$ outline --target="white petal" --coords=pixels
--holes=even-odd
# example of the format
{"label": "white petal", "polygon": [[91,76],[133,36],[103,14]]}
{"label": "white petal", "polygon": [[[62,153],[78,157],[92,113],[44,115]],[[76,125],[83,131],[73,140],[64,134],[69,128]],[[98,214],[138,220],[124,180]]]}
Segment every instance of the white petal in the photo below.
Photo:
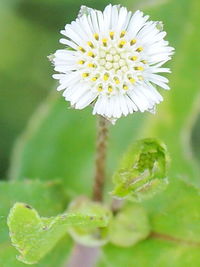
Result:
{"label": "white petal", "polygon": [[107,8],[105,8],[103,13],[105,28],[108,32],[109,31],[111,27],[111,11],[112,7],[111,4],[107,6],[105,7]]}
{"label": "white petal", "polygon": [[77,66],[75,65],[68,65],[70,66],[64,65],[60,65],[60,64],[56,66],[55,66],[54,70],[60,72],[64,72],[64,73],[70,70],[70,71],[78,69],[77,68]]}
{"label": "white petal", "polygon": [[146,86],[148,87],[148,91],[149,89],[152,93],[153,94],[154,94],[156,98],[157,98],[159,102],[163,101],[163,98],[160,94],[152,84],[148,82],[146,82]]}
{"label": "white petal", "polygon": [[65,74],[54,74],[51,76],[55,79],[59,80],[65,77]]}
{"label": "white petal", "polygon": [[125,31],[126,30],[130,22],[130,20],[132,16],[132,12],[129,11],[126,17],[126,21],[125,19],[124,24],[122,27]]}
{"label": "white petal", "polygon": [[127,93],[132,100],[136,105],[141,112],[143,112],[148,109],[149,105],[149,103],[143,95],[142,96],[138,89],[134,88],[134,89]]}
{"label": "white petal", "polygon": [[113,117],[113,112],[114,102],[114,98],[112,97],[108,97],[107,102],[106,112],[105,110],[106,117],[110,118]]}
{"label": "white petal", "polygon": [[77,45],[73,42],[63,38],[62,38],[58,41],[60,41],[60,43],[64,44],[76,50],[77,49]]}
{"label": "white petal", "polygon": [[122,114],[121,106],[120,105],[120,101],[118,96],[116,96],[114,102],[115,100],[114,106],[113,117],[116,118],[120,118]]}
{"label": "white petal", "polygon": [[128,109],[129,109],[129,113],[132,113],[138,111],[138,108],[128,95],[125,95],[126,100]]}
{"label": "white petal", "polygon": [[78,34],[73,30],[71,25],[67,24],[65,27],[65,30],[61,30],[61,34],[62,34],[67,37],[69,38],[74,42],[79,45],[81,45],[82,41],[82,40]]}
{"label": "white petal", "polygon": [[66,100],[70,101],[71,99],[71,97],[78,89],[79,91],[80,83],[76,83],[74,84],[70,85],[72,86],[67,87],[67,89],[63,92],[63,96],[64,96]]}
{"label": "white petal", "polygon": [[111,25],[111,29],[115,30],[116,28],[116,26],[118,22],[118,8],[116,5],[112,7],[112,16]]}
{"label": "white petal", "polygon": [[96,92],[97,93],[92,92],[89,88],[88,92],[87,90],[84,95],[83,94],[76,103],[75,106],[76,109],[82,109],[89,105],[96,98],[98,93]]}
{"label": "white petal", "polygon": [[59,91],[71,86],[72,86],[80,81],[80,74],[76,72],[72,72],[72,73],[65,75],[65,77],[63,77],[60,79],[60,83],[61,85],[56,89]]}
{"label": "white petal", "polygon": [[147,20],[148,20],[149,16],[144,16],[143,18],[143,13],[139,10],[135,12],[130,20],[130,22],[128,28],[129,33],[134,37],[138,32],[144,25]]}
{"label": "white petal", "polygon": [[148,79],[148,80],[158,85],[167,90],[169,89],[169,86],[165,84],[168,83],[168,79],[162,76],[155,74],[151,74],[147,77]]}
{"label": "white petal", "polygon": [[123,115],[126,116],[128,115],[129,111],[125,97],[125,95],[120,95],[122,96],[119,95],[120,106],[122,111]]}
{"label": "white petal", "polygon": [[160,101],[161,97],[154,93],[153,89],[152,91],[150,87],[144,84],[144,85],[140,87],[140,92],[148,99],[151,106],[156,105],[154,104],[158,104],[162,101],[161,100]]}
{"label": "white petal", "polygon": [[97,18],[100,31],[100,32],[104,34],[105,32],[105,28],[104,19],[103,15],[101,11],[97,11]]}
{"label": "white petal", "polygon": [[120,32],[122,30],[124,30],[123,27],[125,24],[127,17],[127,9],[123,7],[121,7],[119,11],[118,21],[117,25],[116,30]]}
{"label": "white petal", "polygon": [[71,105],[73,105],[77,103],[81,97],[85,94],[88,89],[88,87],[87,86],[83,86],[77,85],[78,86],[74,87],[74,90],[70,96],[68,97],[65,96],[65,99],[70,101],[71,103]]}
{"label": "white petal", "polygon": [[100,95],[97,100],[94,106],[93,111],[93,115],[97,114],[101,114],[102,100],[102,96]]}
{"label": "white petal", "polygon": [[71,25],[72,29],[76,32],[78,33],[78,34],[82,39],[83,40],[87,41],[88,40],[88,36],[87,33],[85,33],[83,29],[79,20],[78,18],[77,20],[72,22]]}
{"label": "white petal", "polygon": [[82,29],[86,32],[89,39],[93,36],[92,27],[89,25],[88,20],[86,15],[84,15],[80,18],[80,22],[82,26]]}
{"label": "white petal", "polygon": [[154,66],[155,67],[151,67],[150,70],[152,73],[171,73],[170,69],[168,68],[158,68]]}
{"label": "white petal", "polygon": [[93,24],[93,28],[95,33],[99,33],[100,30],[99,29],[98,21],[97,16],[97,12],[93,10],[92,10],[90,14],[92,23]]}
{"label": "white petal", "polygon": [[162,82],[158,80],[153,80],[155,79],[151,80],[153,79],[148,79],[155,84],[156,84],[163,88],[164,89],[168,90],[171,88],[169,86]]}

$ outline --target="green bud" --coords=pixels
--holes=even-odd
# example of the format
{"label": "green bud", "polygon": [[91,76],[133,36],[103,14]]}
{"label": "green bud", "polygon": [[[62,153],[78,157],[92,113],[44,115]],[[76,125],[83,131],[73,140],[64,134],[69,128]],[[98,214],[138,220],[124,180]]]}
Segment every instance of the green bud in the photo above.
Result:
{"label": "green bud", "polygon": [[84,214],[88,216],[90,216],[91,221],[95,221],[97,220],[102,222],[102,226],[100,227],[95,225],[95,224],[82,227],[83,226],[73,226],[67,229],[69,233],[76,242],[81,244],[84,245],[93,247],[98,246],[100,246],[106,244],[108,240],[108,229],[107,227],[109,222],[111,218],[111,214],[110,210],[101,204],[96,202],[93,202],[85,197],[80,197],[73,201],[69,207],[68,211],[73,213],[76,212]]}
{"label": "green bud", "polygon": [[165,145],[159,141],[155,139],[143,139],[134,144],[129,150],[124,157],[120,166],[120,169],[114,174],[113,181],[115,185],[112,195],[119,198],[127,198],[134,201],[140,201],[153,195],[157,192],[164,189],[168,183],[166,176],[166,172],[169,159],[167,151]]}

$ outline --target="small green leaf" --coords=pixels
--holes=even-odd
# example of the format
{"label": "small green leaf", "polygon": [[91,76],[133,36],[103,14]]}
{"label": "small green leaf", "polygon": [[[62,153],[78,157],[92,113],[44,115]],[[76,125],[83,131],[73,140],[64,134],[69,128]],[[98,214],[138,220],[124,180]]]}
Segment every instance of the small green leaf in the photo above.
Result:
{"label": "small green leaf", "polygon": [[0,182],[0,243],[7,242],[9,239],[7,225],[6,220],[8,216],[10,210],[16,202],[20,202],[29,203],[30,205],[35,207],[38,211],[40,213],[47,217],[51,217],[63,212],[66,208],[68,201],[68,199],[63,189],[63,185],[58,181],[48,181],[43,182],[39,180],[27,180],[22,181],[11,181],[7,182],[5,181]]}
{"label": "small green leaf", "polygon": [[[63,189],[63,185],[58,181],[48,181],[42,182],[38,180],[26,180],[22,181],[18,181],[0,182],[0,267],[23,267],[26,265],[17,260],[16,257],[17,252],[10,242],[9,231],[7,224],[7,218],[10,210],[16,202],[21,202],[28,203],[33,206],[37,209],[39,213],[46,217],[54,216],[63,212],[66,208],[68,200]],[[61,267],[66,260],[69,255],[71,248],[71,238],[66,235],[56,245],[56,246],[47,257],[46,257],[39,263],[34,265],[34,267]]]}
{"label": "small green leaf", "polygon": [[23,203],[16,203],[10,212],[8,219],[8,224],[10,232],[10,236],[13,244],[20,253],[19,260],[27,264],[32,264],[36,263],[47,253],[53,248],[56,244],[67,232],[67,227],[71,225],[78,225],[92,227],[103,227],[107,226],[108,222],[105,218],[102,213],[100,214],[93,212],[93,214],[75,213],[67,213],[53,217],[48,218],[40,217],[37,211],[28,205]]}
{"label": "small green leaf", "polygon": [[124,207],[116,214],[109,225],[109,238],[111,242],[115,245],[124,247],[128,247],[133,245],[144,239],[149,235],[150,231],[150,227],[147,214],[144,208],[141,206],[137,204],[132,204]]}
{"label": "small green leaf", "polygon": [[70,235],[72,236],[75,241],[83,245],[90,246],[100,246],[105,244],[108,240],[108,228],[106,227],[109,223],[111,218],[111,213],[109,209],[105,207],[101,204],[94,202],[91,201],[85,197],[80,197],[70,204],[69,212],[80,212],[84,214],[88,214],[93,218],[92,214],[96,214],[101,219],[104,221],[104,225],[99,225],[98,229],[96,226],[98,225],[95,225],[91,227],[87,226],[85,227],[79,226],[79,225],[68,228],[69,230]]}
{"label": "small green leaf", "polygon": [[166,172],[168,161],[168,156],[167,151],[165,145],[156,139],[151,139],[147,138],[139,141],[133,145],[123,159],[119,170],[115,174],[113,179],[115,186],[114,190],[111,195],[121,198],[127,198],[134,201],[142,200],[143,198],[147,198],[153,195],[157,192],[166,187],[168,181],[166,177]]}

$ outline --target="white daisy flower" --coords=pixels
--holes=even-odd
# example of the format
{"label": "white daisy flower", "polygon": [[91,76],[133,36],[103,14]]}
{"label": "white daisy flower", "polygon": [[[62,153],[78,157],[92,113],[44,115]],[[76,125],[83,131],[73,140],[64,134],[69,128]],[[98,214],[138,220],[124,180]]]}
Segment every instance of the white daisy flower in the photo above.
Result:
{"label": "white daisy flower", "polygon": [[64,90],[63,95],[71,104],[75,109],[82,109],[91,104],[93,105],[93,114],[99,114],[113,121],[121,117],[137,111],[143,112],[148,111],[152,112],[156,104],[160,103],[163,99],[159,92],[157,91],[156,86],[160,86],[164,89],[169,89],[168,84],[168,79],[158,74],[161,73],[170,72],[169,68],[163,68],[162,65],[170,59],[174,49],[168,45],[168,42],[164,40],[166,32],[162,31],[162,25],[160,22],[148,21],[149,16],[146,16],[139,10],[134,13],[128,12],[126,8],[118,5],[108,5],[103,12],[86,7],[82,7],[77,19],[70,24],[66,25],[64,30],[60,32],[66,37],[59,40],[67,46],[65,49],[57,50],[53,56],[52,61],[58,74],[52,76],[59,81],[58,91]]}

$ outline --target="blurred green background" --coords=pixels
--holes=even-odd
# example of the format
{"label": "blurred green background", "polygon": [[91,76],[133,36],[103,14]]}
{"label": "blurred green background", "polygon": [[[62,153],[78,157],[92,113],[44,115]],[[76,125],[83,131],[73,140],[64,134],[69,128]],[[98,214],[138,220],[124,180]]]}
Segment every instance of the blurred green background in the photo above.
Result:
{"label": "blurred green background", "polygon": [[[109,2],[105,0],[97,0],[99,1],[88,0],[84,1],[78,0],[1,0],[0,5],[0,19],[1,23],[0,34],[0,49],[1,53],[0,68],[0,164],[0,176],[2,180],[8,177],[8,169],[11,152],[16,138],[21,134],[34,110],[47,98],[50,92],[54,91],[55,83],[52,78],[53,68],[46,57],[60,47],[62,47],[58,42],[60,37],[59,30],[63,28],[65,24],[75,18],[81,5],[87,5],[94,8],[102,9]],[[173,47],[179,45],[182,37],[177,38],[177,32],[181,32],[185,26],[182,22],[181,17],[188,19],[188,14],[195,1],[149,0],[137,1],[128,0],[124,1],[110,1],[113,3],[119,3],[126,6],[132,10],[138,7],[147,10],[151,10],[152,18],[156,20],[162,19],[168,31],[168,37]],[[200,151],[199,147],[200,143],[200,121],[196,113],[192,121],[193,126],[192,137],[193,150],[198,159],[200,156]],[[129,130],[134,131],[137,125],[133,118],[131,119],[124,118],[118,125],[133,125]],[[166,8],[169,2],[174,2],[174,14],[170,8]],[[84,116],[79,112],[75,112],[75,117],[84,119]],[[71,135],[67,134],[67,139],[73,141],[74,135],[72,130]],[[89,111],[86,118],[94,123]],[[176,26],[176,31],[170,33],[170,27]],[[145,114],[140,116],[141,121],[149,115]],[[66,113],[65,116],[71,116],[72,112]],[[188,95],[193,89],[192,87],[188,89]],[[161,5],[161,12],[156,11],[157,5],[159,10]],[[198,69],[193,69],[193,72],[198,72]],[[190,75],[190,73],[185,73],[182,75]],[[170,78],[176,75],[174,72]],[[68,106],[66,102],[66,111]]]}

